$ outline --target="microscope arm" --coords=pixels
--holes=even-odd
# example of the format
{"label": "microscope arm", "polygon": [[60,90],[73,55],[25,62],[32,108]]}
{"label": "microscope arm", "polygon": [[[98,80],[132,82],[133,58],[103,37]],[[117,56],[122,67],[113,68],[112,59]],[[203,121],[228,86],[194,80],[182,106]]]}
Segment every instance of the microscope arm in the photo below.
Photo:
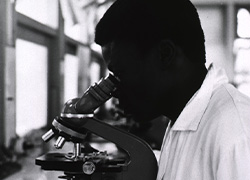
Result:
{"label": "microscope arm", "polygon": [[136,180],[140,179],[147,180],[153,180],[156,178],[157,170],[158,164],[157,166],[157,161],[153,152],[149,145],[141,139],[136,136],[105,123],[94,118],[74,119],[71,119],[70,124],[76,127],[82,127],[83,131],[87,130],[109,141],[115,143],[119,147],[126,151],[130,157],[130,161],[128,163],[128,169],[126,174],[124,171],[124,180]]}

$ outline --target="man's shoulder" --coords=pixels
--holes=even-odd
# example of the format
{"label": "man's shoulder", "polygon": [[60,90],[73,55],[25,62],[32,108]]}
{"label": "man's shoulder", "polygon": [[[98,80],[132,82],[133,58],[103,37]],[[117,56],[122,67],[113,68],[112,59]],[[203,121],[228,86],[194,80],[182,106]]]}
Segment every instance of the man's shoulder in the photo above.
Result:
{"label": "man's shoulder", "polygon": [[247,96],[238,91],[235,87],[230,84],[223,84],[217,88],[213,91],[212,96],[209,104],[217,107],[219,111],[225,111],[229,113],[231,111],[235,112],[233,111],[239,112],[235,114],[241,116],[245,114],[250,114],[250,98]]}
{"label": "man's shoulder", "polygon": [[238,136],[246,136],[250,139],[250,98],[241,93],[234,87],[230,84],[223,84],[214,90],[209,104],[207,110],[207,117],[210,123],[214,124],[219,132],[219,133],[224,134],[228,137],[236,138]]}
{"label": "man's shoulder", "polygon": [[233,114],[239,118],[242,119],[249,119],[250,121],[250,98],[247,96],[238,91],[233,85],[226,83],[228,84],[224,84],[214,90],[213,95],[212,93],[211,101],[213,104],[213,106],[216,106],[220,112],[224,113]]}

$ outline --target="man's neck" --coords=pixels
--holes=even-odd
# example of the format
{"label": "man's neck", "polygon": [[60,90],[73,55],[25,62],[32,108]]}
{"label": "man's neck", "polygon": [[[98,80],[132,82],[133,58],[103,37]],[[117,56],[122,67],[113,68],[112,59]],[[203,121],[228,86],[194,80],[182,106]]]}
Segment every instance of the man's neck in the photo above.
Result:
{"label": "man's neck", "polygon": [[193,75],[193,79],[192,79],[187,87],[184,86],[179,88],[178,93],[176,90],[176,95],[177,96],[173,97],[173,105],[171,109],[172,110],[167,110],[168,114],[164,114],[173,121],[171,122],[174,123],[185,107],[186,105],[196,92],[200,89],[201,85],[202,85],[207,73],[207,70],[205,66],[204,67],[200,67]]}

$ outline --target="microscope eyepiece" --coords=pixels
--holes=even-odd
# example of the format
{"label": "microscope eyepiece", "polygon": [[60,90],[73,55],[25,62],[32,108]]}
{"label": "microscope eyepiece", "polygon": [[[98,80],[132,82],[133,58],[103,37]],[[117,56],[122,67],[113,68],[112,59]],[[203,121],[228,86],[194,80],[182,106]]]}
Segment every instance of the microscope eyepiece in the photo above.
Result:
{"label": "microscope eyepiece", "polygon": [[104,103],[109,99],[112,97],[112,91],[113,93],[116,89],[120,81],[119,78],[118,78],[111,74],[108,75],[108,76],[102,79],[97,83],[96,83],[92,86],[89,87],[82,97],[78,100],[74,106],[75,109],[77,113],[82,114],[86,114],[93,113],[95,109],[102,105]]}

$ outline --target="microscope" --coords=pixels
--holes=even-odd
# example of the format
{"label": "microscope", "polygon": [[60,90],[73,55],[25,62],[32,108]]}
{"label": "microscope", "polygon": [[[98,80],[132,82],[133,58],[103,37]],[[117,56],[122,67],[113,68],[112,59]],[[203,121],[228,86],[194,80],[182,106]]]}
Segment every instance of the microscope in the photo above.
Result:
{"label": "microscope", "polygon": [[[109,75],[87,89],[81,98],[72,99],[65,103],[60,116],[56,116],[52,123],[52,128],[41,137],[46,142],[47,142],[57,135],[57,139],[54,145],[56,149],[62,149],[66,141],[74,144],[73,151],[68,153],[50,152],[41,156],[36,159],[36,165],[40,166],[43,170],[54,171],[63,171],[65,174],[57,178],[72,180],[155,180],[157,175],[158,167],[156,158],[150,146],[143,140],[128,132],[108,124],[95,118],[94,111],[112,97],[112,93],[117,90],[120,79],[111,74]],[[108,154],[107,151],[100,151],[92,148],[85,148],[84,145],[86,138],[89,133],[93,134],[113,143],[125,152],[126,156],[122,158],[113,157]]]}

